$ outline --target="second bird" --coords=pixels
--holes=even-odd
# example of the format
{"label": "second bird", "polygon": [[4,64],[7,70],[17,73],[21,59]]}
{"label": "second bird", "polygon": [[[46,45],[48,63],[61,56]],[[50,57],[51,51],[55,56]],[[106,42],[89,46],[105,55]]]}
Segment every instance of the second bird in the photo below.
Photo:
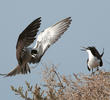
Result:
{"label": "second bird", "polygon": [[82,47],[84,48],[80,50],[85,51],[87,51],[88,55],[87,63],[87,67],[89,71],[92,69],[92,73],[94,73],[93,70],[93,68],[97,68],[98,71],[99,69],[99,65],[100,67],[104,65],[103,64],[102,57],[104,53],[104,48],[102,54],[99,54],[98,50],[93,46],[90,47],[86,47],[88,48]]}

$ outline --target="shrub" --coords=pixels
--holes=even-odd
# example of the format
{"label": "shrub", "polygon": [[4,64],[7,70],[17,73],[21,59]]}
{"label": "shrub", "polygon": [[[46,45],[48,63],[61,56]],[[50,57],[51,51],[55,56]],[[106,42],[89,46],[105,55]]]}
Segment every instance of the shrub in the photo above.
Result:
{"label": "shrub", "polygon": [[[56,69],[55,65],[51,65],[51,67],[44,67],[46,68],[42,71],[43,77],[43,85],[39,86],[40,85],[32,86],[31,87],[30,83],[26,82],[27,89],[24,92],[23,87],[19,86],[18,88],[14,88],[14,86],[11,86],[11,88],[15,93],[19,95],[25,100],[110,100],[110,72],[102,71],[101,70],[95,74],[93,75],[87,75],[79,73],[80,74],[73,74],[72,76],[68,76],[62,75],[61,74],[57,72],[57,67]],[[28,97],[29,92],[31,94],[33,95],[30,97]]]}

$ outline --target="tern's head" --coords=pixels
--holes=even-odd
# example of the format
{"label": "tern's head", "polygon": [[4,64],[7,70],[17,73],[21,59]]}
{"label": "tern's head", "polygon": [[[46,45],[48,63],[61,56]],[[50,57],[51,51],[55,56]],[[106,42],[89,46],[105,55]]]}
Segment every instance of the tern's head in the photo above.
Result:
{"label": "tern's head", "polygon": [[85,48],[87,47],[82,47],[82,49],[80,50],[85,51],[93,51],[97,49],[93,46],[89,47]]}
{"label": "tern's head", "polygon": [[32,57],[36,57],[38,53],[36,49],[34,49],[30,51],[32,52],[31,53]]}
{"label": "tern's head", "polygon": [[92,52],[92,54],[97,51],[95,47],[93,46],[89,47],[91,46],[87,47],[82,47],[82,49],[80,50],[85,51],[89,54],[91,54]]}

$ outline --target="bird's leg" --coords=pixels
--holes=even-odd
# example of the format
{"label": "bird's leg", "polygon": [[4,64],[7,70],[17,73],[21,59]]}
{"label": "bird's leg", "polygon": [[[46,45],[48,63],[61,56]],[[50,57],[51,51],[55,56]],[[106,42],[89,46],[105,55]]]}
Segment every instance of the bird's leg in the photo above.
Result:
{"label": "bird's leg", "polygon": [[21,66],[20,70],[21,68],[21,73],[23,73],[23,68]]}
{"label": "bird's leg", "polygon": [[99,69],[99,67],[97,67],[97,72]]}
{"label": "bird's leg", "polygon": [[21,69],[21,73],[24,74],[25,74],[25,69],[22,64]]}
{"label": "bird's leg", "polygon": [[24,69],[24,74],[27,73],[27,68],[26,63]]}
{"label": "bird's leg", "polygon": [[95,72],[93,72],[93,67],[92,69],[92,74],[93,76]]}

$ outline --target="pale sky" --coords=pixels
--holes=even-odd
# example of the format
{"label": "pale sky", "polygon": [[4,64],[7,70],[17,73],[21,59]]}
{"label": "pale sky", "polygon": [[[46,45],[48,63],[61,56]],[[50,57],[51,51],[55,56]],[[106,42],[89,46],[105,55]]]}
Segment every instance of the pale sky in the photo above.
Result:
{"label": "pale sky", "polygon": [[[7,73],[16,67],[17,63],[16,56],[16,45],[17,39],[19,35],[26,27],[29,24],[35,19],[41,16],[42,20],[40,30],[41,31],[48,27],[65,18],[70,16],[72,19],[72,23],[69,28],[64,34],[59,41],[58,41],[52,46],[51,46],[42,58],[41,62],[44,63],[46,62],[51,63],[58,65],[58,71],[62,74],[69,75],[73,73],[80,73],[80,72],[89,74],[90,73],[87,69],[86,61],[88,56],[86,52],[83,52],[80,50],[81,46],[96,46],[100,53],[102,52],[103,48],[105,49],[105,53],[103,59],[104,64],[103,69],[110,71],[110,64],[106,62],[109,61],[110,63],[110,54],[109,56],[110,48],[109,44],[110,42],[110,0],[1,0],[0,3],[0,43],[1,49],[0,56],[0,65],[1,65],[0,69],[0,73]],[[31,74],[25,75],[18,75],[14,77],[5,78],[1,77],[0,78],[0,98],[2,98],[2,100],[22,100],[22,98],[18,96],[17,96],[11,91],[10,86],[10,85],[14,85],[16,87],[20,86],[25,86],[25,81],[27,81],[34,85],[37,84],[35,83],[40,84],[41,80],[41,67],[43,70],[43,67],[40,62],[35,69],[32,69]]]}

